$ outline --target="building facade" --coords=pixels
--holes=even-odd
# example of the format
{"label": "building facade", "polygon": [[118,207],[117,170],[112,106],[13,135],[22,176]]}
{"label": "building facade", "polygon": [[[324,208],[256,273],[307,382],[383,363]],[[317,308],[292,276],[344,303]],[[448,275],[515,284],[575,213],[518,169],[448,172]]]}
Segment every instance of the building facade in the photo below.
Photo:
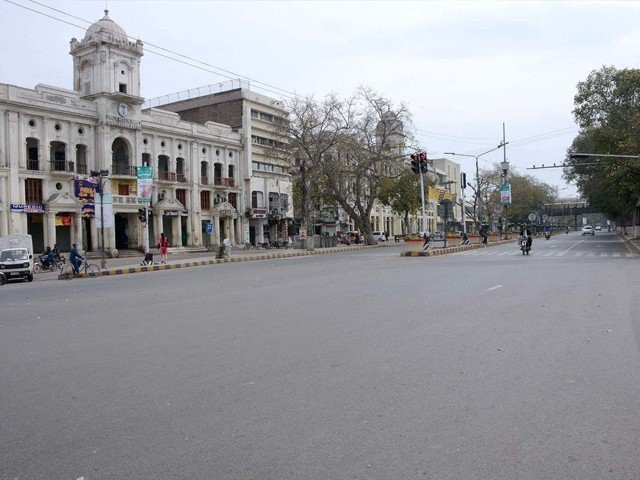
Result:
{"label": "building facade", "polygon": [[[155,99],[151,102],[161,104],[161,108],[176,112],[185,120],[203,123],[212,121],[230,125],[234,132],[242,132],[242,147],[241,176],[243,180],[244,216],[248,221],[245,225],[245,240],[254,245],[289,240],[293,218],[292,182],[289,170],[291,164],[272,152],[278,147],[278,141],[275,131],[278,123],[288,115],[281,101],[252,91],[245,82],[234,81],[239,87],[210,94],[212,86],[203,87],[185,92],[180,92],[176,97],[190,97],[183,100],[171,101],[171,95]],[[224,84],[217,89],[226,88]]]}
{"label": "building facade", "polygon": [[[100,230],[104,224],[105,249],[113,255],[120,249],[141,249],[149,237],[152,247],[160,233],[165,233],[173,247],[196,247],[220,242],[225,236],[235,243],[244,242],[246,224],[240,171],[243,165],[243,134],[229,125],[208,121],[201,123],[189,122],[173,112],[154,108],[144,109],[140,88],[140,64],[143,53],[142,41],[132,42],[121,27],[114,22],[105,10],[105,17],[90,26],[82,40],[71,39],[70,50],[73,60],[73,91],[43,84],[30,89],[0,83],[0,235],[11,233],[31,233],[36,252],[56,243],[64,251],[76,242],[86,250],[99,250],[102,236]],[[151,217],[146,226],[138,217],[137,168],[150,165],[153,172]],[[102,205],[87,209],[86,187],[95,177],[92,171],[107,171]],[[104,211],[103,222],[96,219],[97,211]]]}

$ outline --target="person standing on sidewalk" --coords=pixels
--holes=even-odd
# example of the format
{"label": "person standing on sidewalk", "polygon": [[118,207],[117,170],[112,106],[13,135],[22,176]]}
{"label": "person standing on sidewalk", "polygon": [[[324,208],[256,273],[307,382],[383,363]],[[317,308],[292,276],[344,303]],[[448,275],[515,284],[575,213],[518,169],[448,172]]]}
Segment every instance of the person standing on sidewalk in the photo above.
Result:
{"label": "person standing on sidewalk", "polygon": [[430,236],[429,232],[425,231],[423,235],[423,241],[424,239],[423,246],[423,250],[427,250],[429,247]]}
{"label": "person standing on sidewalk", "polygon": [[158,248],[162,257],[162,261],[161,262],[162,264],[166,264],[167,259],[168,243],[168,239],[164,235],[162,232],[158,240]]}

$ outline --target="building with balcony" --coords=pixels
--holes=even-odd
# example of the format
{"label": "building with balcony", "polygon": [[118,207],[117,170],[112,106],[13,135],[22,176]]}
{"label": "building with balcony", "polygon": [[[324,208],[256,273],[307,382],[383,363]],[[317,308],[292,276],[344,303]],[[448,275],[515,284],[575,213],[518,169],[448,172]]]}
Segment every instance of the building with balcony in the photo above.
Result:
{"label": "building with balcony", "polygon": [[223,162],[214,164],[213,179],[210,171],[202,172],[203,181],[225,191],[240,187],[241,204],[245,206],[243,214],[247,221],[244,225],[243,238],[252,244],[288,240],[293,220],[292,183],[287,162],[269,153],[279,146],[273,127],[288,114],[280,101],[252,91],[247,83],[239,80],[218,85],[211,85],[148,100],[148,106],[160,105],[162,109],[178,113],[183,119],[199,123],[214,122],[230,125],[233,131],[242,134],[242,158],[238,165],[239,171],[229,170],[234,167]]}
{"label": "building with balcony", "polygon": [[96,221],[92,193],[88,194],[92,171],[106,170],[105,200],[110,202],[105,212],[105,248],[113,255],[119,250],[141,248],[146,237],[143,224],[138,220],[137,168],[148,165],[153,169],[152,219],[146,226],[152,247],[160,233],[165,233],[173,247],[194,247],[217,243],[227,236],[236,244],[244,240],[248,221],[244,216],[242,166],[246,164],[243,154],[242,132],[228,125],[212,121],[192,122],[171,111],[155,108],[144,108],[140,90],[140,65],[144,45],[139,41],[132,41],[105,11],[104,17],[89,27],[83,40],[71,39],[70,52],[73,59],[73,90],[41,84],[31,89],[0,83],[0,235],[11,233],[28,233],[33,236],[36,252],[56,243],[64,251],[76,242],[86,250],[99,250],[101,222]]}

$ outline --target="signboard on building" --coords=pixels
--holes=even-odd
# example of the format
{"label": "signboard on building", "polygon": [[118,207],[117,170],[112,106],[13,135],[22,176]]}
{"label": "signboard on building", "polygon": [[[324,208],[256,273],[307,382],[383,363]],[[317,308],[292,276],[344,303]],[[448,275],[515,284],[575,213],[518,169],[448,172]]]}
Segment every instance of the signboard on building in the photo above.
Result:
{"label": "signboard on building", "polygon": [[503,184],[500,188],[500,192],[501,204],[506,205],[510,205],[512,202],[511,184]]}
{"label": "signboard on building", "polygon": [[93,217],[95,212],[94,207],[94,198],[99,186],[99,179],[94,177],[90,177],[85,179],[74,179],[74,195],[83,203],[82,210],[82,215],[85,217]]}
{"label": "signboard on building", "polygon": [[163,215],[169,217],[175,217],[179,216],[179,212],[174,210],[165,210]]}
{"label": "signboard on building", "polygon": [[[100,193],[96,193],[94,198],[95,200],[95,211],[96,225],[99,229],[102,225],[106,228],[113,228],[113,198],[111,194],[104,194],[104,201],[101,206],[101,197]],[[101,210],[104,214],[104,223],[102,223]]]}
{"label": "signboard on building", "polygon": [[144,166],[137,168],[137,195],[139,203],[150,203],[152,196],[152,187],[153,183],[152,176],[152,167]]}
{"label": "signboard on building", "polygon": [[69,215],[56,215],[55,220],[55,226],[71,226],[72,222],[72,217]]}
{"label": "signboard on building", "polygon": [[205,226],[205,231],[207,234],[211,234],[213,231],[213,224],[211,223],[207,223]]}
{"label": "signboard on building", "polygon": [[121,117],[117,117],[109,115],[106,115],[105,119],[105,123],[109,125],[138,130],[141,130],[141,121],[132,120],[127,118]]}
{"label": "signboard on building", "polygon": [[266,218],[267,214],[267,209],[263,208],[253,208],[251,211],[252,218]]}
{"label": "signboard on building", "polygon": [[10,212],[36,213],[44,213],[44,204],[16,204],[10,203]]}

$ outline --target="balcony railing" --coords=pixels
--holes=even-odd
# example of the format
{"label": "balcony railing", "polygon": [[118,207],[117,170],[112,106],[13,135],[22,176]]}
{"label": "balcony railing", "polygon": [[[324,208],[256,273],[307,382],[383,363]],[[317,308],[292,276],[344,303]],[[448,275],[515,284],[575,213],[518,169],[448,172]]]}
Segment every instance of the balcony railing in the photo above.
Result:
{"label": "balcony railing", "polygon": [[235,183],[233,178],[223,178],[218,177],[214,178],[214,185],[219,186],[234,187]]}
{"label": "balcony railing", "polygon": [[87,165],[85,164],[77,164],[76,169],[77,169],[77,173],[80,174],[86,175],[87,173]]}
{"label": "balcony railing", "polygon": [[158,179],[162,181],[176,181],[176,174],[175,172],[163,171],[158,171]]}
{"label": "balcony railing", "polygon": [[73,173],[75,169],[74,166],[74,162],[70,161],[62,160],[50,160],[50,168],[52,172],[66,172]]}
{"label": "balcony railing", "polygon": [[137,174],[137,167],[135,166],[123,164],[112,164],[111,168],[111,172],[113,175],[136,176]]}
{"label": "balcony railing", "polygon": [[207,185],[209,184],[209,180],[208,177],[204,176],[201,176],[200,183],[203,185]]}
{"label": "balcony railing", "polygon": [[178,182],[182,182],[183,183],[187,181],[186,177],[187,176],[183,173],[176,172],[176,178]]}
{"label": "balcony railing", "polygon": [[27,162],[27,169],[36,171],[39,170],[39,160],[35,159],[36,160],[28,159]]}

